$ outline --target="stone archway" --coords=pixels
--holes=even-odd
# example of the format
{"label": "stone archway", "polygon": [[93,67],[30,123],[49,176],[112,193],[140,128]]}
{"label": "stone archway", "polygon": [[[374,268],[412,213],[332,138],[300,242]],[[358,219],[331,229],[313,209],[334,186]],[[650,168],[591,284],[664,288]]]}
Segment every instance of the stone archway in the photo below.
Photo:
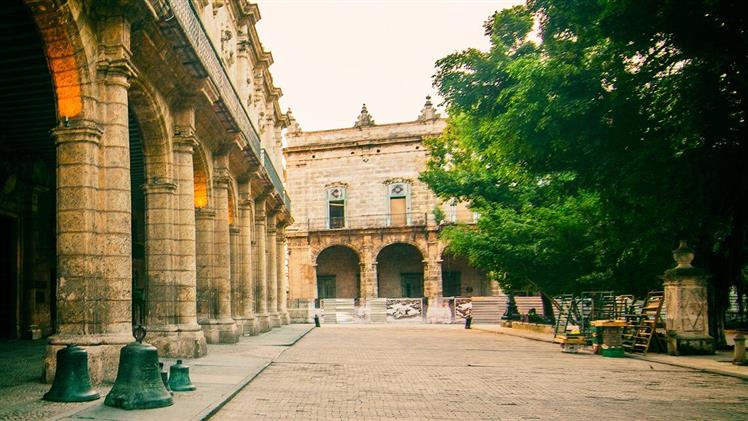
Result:
{"label": "stone archway", "polygon": [[347,246],[341,245],[332,245],[321,251],[315,258],[317,298],[360,298],[360,289],[361,279],[360,266],[361,260],[359,254],[353,249]]}
{"label": "stone archway", "polygon": [[419,298],[424,296],[424,254],[413,244],[399,242],[386,245],[381,248],[377,255],[377,271],[378,297],[383,298],[395,298],[406,297]]}
{"label": "stone archway", "polygon": [[465,257],[453,254],[448,248],[443,251],[441,260],[442,282],[442,286],[443,296],[447,297],[452,296],[461,296],[466,297],[491,295],[489,284],[485,272],[471,266]]}

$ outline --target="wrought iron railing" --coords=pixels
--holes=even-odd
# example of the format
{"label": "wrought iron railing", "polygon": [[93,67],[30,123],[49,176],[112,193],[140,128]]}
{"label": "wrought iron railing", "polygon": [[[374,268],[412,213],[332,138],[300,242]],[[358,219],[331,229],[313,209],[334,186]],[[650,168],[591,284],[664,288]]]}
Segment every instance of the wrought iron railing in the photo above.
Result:
{"label": "wrought iron railing", "polygon": [[272,161],[269,156],[268,152],[263,148],[261,152],[263,166],[265,167],[271,182],[286,206],[290,212],[290,200],[284,187],[282,180],[280,176],[276,170]]}
{"label": "wrought iron railing", "polygon": [[220,56],[209,38],[198,14],[189,0],[150,0],[151,4],[161,20],[160,25],[174,45],[182,62],[198,77],[208,77],[218,89],[220,98],[212,105],[229,131],[235,131],[243,133],[247,139],[249,147],[265,168],[276,190],[290,212],[290,201],[282,181],[270,159],[260,145],[259,136],[233,84],[220,60]]}
{"label": "wrought iron railing", "polygon": [[395,227],[420,226],[425,226],[429,220],[429,215],[426,213],[411,213],[361,215],[349,217],[315,218],[307,220],[307,228],[309,231],[343,229],[359,229],[372,228]]}

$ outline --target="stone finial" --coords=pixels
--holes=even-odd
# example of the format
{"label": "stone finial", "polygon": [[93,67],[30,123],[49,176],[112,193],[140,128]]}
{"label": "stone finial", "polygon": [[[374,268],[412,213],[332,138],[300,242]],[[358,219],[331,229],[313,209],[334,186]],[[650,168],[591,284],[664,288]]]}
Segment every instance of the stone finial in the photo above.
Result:
{"label": "stone finial", "polygon": [[418,118],[418,121],[424,121],[435,120],[440,117],[436,110],[433,106],[431,102],[431,97],[426,95],[426,101],[422,109]]}
{"label": "stone finial", "polygon": [[294,117],[290,108],[291,107],[289,107],[286,114],[289,122],[287,129],[287,134],[297,134],[301,132],[302,130],[298,122]]}
{"label": "stone finial", "polygon": [[363,104],[361,111],[353,127],[361,128],[375,125],[375,121],[369,113],[367,109],[365,104]]}
{"label": "stone finial", "polygon": [[692,268],[691,262],[693,261],[694,257],[694,252],[687,244],[686,240],[680,240],[679,247],[675,250],[673,250],[673,257],[677,264],[677,268]]}

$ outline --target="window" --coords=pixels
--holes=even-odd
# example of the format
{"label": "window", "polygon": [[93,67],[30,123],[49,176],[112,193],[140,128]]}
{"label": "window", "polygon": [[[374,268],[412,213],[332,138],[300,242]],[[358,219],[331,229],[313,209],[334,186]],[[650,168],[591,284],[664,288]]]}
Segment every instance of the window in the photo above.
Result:
{"label": "window", "polygon": [[448,297],[455,297],[461,295],[461,272],[442,272],[443,296]]}
{"label": "window", "polygon": [[317,275],[317,291],[319,299],[332,298],[336,298],[336,275]]}
{"label": "window", "polygon": [[345,228],[345,212],[346,190],[342,187],[334,187],[327,190],[328,213],[328,228],[332,229]]}
{"label": "window", "polygon": [[449,204],[449,221],[453,223],[457,223],[457,201],[454,199],[452,199]]}
{"label": "window", "polygon": [[423,273],[401,273],[401,296],[404,298],[419,298],[423,297]]}
{"label": "window", "polygon": [[411,221],[409,212],[410,204],[410,186],[406,183],[396,183],[388,185],[388,190],[389,208],[390,212],[389,217],[389,226],[397,226],[410,225]]}

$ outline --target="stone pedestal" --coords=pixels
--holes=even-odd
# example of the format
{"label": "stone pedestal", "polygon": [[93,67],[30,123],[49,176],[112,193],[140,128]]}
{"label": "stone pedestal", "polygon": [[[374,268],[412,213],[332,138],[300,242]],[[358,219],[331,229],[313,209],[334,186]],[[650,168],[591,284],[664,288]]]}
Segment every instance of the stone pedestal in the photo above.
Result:
{"label": "stone pedestal", "polygon": [[702,270],[691,265],[694,255],[692,250],[682,241],[680,247],[673,252],[674,257],[679,266],[665,272],[664,290],[665,294],[666,330],[674,337],[675,349],[669,349],[670,353],[679,355],[700,354],[710,354],[714,352],[714,339],[708,334],[708,304],[706,284],[707,274]]}

